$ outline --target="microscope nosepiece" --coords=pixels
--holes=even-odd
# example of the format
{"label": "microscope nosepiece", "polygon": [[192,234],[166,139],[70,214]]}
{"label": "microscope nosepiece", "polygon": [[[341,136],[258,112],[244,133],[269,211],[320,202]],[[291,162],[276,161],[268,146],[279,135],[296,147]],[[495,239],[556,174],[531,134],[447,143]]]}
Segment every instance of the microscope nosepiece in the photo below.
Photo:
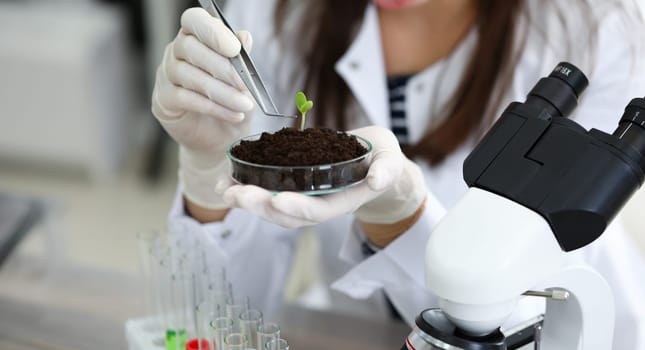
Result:
{"label": "microscope nosepiece", "polygon": [[442,298],[438,298],[438,305],[445,314],[445,316],[465,334],[475,337],[484,337],[492,333],[500,327],[509,317],[515,308],[518,298],[502,301],[496,303],[479,305],[458,303]]}
{"label": "microscope nosepiece", "polygon": [[416,327],[406,340],[406,344],[402,349],[420,349],[418,350],[447,349],[482,350],[503,350],[507,349],[506,338],[499,328],[493,330],[482,336],[475,336],[464,333],[458,328],[442,310],[437,308],[424,310],[416,319]]}

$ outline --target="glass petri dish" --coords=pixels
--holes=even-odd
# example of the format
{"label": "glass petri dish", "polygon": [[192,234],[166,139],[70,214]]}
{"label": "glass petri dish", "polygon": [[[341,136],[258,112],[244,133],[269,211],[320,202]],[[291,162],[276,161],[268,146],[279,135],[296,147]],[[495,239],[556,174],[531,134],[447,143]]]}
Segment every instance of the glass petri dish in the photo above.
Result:
{"label": "glass petri dish", "polygon": [[320,195],[343,191],[364,181],[369,167],[368,158],[372,151],[371,142],[357,135],[357,141],[367,149],[366,153],[356,158],[340,162],[321,165],[293,166],[277,166],[257,164],[242,160],[232,155],[231,150],[243,141],[251,141],[258,140],[262,134],[254,134],[240,139],[230,144],[226,151],[231,167],[231,176],[235,183],[258,186],[273,192],[280,192],[285,191],[296,192],[308,195]]}

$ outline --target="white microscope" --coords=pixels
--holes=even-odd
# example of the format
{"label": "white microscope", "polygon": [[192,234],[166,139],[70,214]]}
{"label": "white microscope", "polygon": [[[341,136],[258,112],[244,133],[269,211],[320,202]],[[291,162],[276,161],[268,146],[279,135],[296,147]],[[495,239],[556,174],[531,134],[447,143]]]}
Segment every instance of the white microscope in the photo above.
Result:
{"label": "white microscope", "polygon": [[[541,79],[523,103],[513,102],[464,162],[464,179],[471,188],[446,215],[431,234],[426,247],[425,262],[427,287],[439,297],[439,308],[424,310],[416,319],[416,325],[402,349],[415,350],[444,349],[516,349],[532,341],[542,350],[611,350],[614,325],[614,304],[611,289],[599,274],[585,265],[572,265],[565,262],[567,252],[583,247],[597,239],[629,198],[643,183],[645,171],[645,99],[637,97],[628,105],[616,131],[611,135],[594,129],[588,131],[567,117],[577,105],[578,97],[589,83],[583,73],[573,65],[563,62],[546,78]],[[547,297],[545,313],[518,330],[502,333],[500,327],[513,311],[522,294]]]}

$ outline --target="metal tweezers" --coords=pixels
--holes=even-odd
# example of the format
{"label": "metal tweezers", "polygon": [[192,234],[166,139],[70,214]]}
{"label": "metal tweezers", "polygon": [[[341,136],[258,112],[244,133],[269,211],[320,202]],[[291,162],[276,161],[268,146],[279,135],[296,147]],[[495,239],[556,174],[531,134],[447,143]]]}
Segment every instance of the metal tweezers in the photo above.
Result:
{"label": "metal tweezers", "polygon": [[[296,116],[290,115],[286,115],[279,113],[262,80],[251,58],[244,48],[241,48],[240,54],[230,59],[232,64],[240,76],[242,80],[251,93],[265,115],[270,116],[277,117],[296,118]],[[234,32],[233,29],[224,17],[223,13],[214,0],[199,0],[200,5],[212,16],[221,20],[227,28]]]}

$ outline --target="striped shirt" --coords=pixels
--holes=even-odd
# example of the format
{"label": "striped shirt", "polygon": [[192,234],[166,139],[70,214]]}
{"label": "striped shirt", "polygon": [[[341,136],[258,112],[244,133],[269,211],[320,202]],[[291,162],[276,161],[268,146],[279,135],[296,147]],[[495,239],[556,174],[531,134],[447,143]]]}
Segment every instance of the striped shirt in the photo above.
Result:
{"label": "striped shirt", "polygon": [[397,138],[401,146],[408,145],[409,142],[408,129],[406,121],[406,86],[411,76],[404,75],[402,76],[388,77],[387,83],[389,94],[389,100],[391,124],[391,130]]}

